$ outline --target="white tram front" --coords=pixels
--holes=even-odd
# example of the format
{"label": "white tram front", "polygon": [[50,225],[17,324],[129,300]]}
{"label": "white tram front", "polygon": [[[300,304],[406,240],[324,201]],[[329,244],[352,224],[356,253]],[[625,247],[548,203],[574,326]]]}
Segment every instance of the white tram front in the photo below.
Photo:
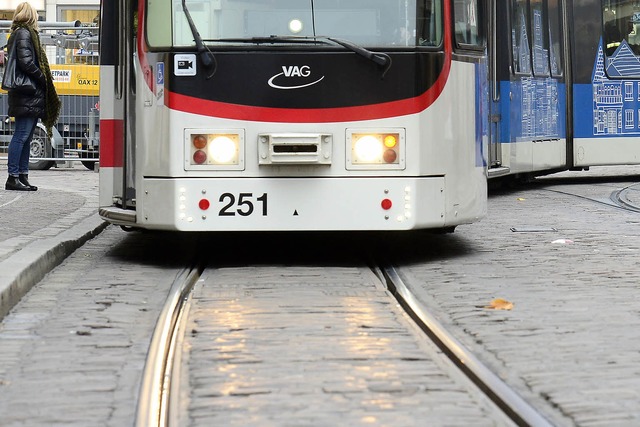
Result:
{"label": "white tram front", "polygon": [[172,0],[152,1],[113,0],[101,2],[101,94],[100,215],[107,221],[127,227],[191,231],[385,230],[448,229],[477,220],[486,214],[487,134],[486,54],[477,1],[423,0],[244,0]]}

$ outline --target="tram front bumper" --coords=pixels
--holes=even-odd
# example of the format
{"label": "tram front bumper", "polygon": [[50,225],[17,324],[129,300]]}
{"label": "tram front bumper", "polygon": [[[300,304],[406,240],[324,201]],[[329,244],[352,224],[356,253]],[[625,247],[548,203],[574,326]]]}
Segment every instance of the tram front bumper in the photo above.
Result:
{"label": "tram front bumper", "polygon": [[314,230],[404,230],[419,228],[439,228],[445,225],[445,177],[413,177],[409,178],[381,177],[317,178],[243,178],[207,179],[190,178],[172,179],[143,179],[143,192],[138,191],[136,223],[144,228],[192,231],[291,231]]}

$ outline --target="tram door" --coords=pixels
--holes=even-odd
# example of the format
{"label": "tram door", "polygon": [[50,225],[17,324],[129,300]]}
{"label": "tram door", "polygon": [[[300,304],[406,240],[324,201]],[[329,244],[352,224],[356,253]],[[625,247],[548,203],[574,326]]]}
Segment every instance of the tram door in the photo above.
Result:
{"label": "tram door", "polygon": [[489,0],[489,65],[491,98],[490,117],[490,127],[489,178],[507,174],[528,174],[566,168],[565,107],[564,80],[559,6],[557,0]]}
{"label": "tram door", "polygon": [[133,104],[135,100],[134,68],[132,62],[135,43],[133,25],[136,7],[136,0],[109,0],[101,3],[100,43],[101,47],[100,66],[100,87],[100,131],[101,135],[100,152],[100,205],[133,209],[135,205],[132,162],[133,157],[132,150],[135,125]]}
{"label": "tram door", "polygon": [[136,70],[134,63],[136,56],[137,18],[138,0],[124,0],[126,7],[124,11],[124,19],[127,24],[123,25],[124,31],[123,49],[121,49],[123,55],[122,68],[124,89],[124,142],[123,153],[124,157],[123,170],[123,195],[122,204],[124,209],[131,208],[135,208],[136,193],[135,192],[135,153],[136,121]]}
{"label": "tram door", "polygon": [[489,162],[488,167],[490,175],[494,175],[500,170],[502,170],[502,154],[499,136],[500,110],[499,108],[500,90],[498,75],[498,55],[497,24],[497,0],[490,0],[487,2],[488,30],[489,82],[489,97],[490,101],[489,114]]}

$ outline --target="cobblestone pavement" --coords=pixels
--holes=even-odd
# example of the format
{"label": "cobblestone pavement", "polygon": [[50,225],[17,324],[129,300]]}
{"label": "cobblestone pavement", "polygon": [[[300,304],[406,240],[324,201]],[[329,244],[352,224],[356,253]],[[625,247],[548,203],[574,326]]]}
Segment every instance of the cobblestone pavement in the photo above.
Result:
{"label": "cobblestone pavement", "polygon": [[109,227],[97,237],[86,243],[32,289],[5,318],[0,326],[0,423],[3,427],[74,426],[133,426],[140,382],[150,340],[158,316],[173,281],[191,253],[175,236],[154,235],[143,237],[127,234],[116,227]]}
{"label": "cobblestone pavement", "polygon": [[[631,185],[634,199],[640,192],[640,171],[635,167],[627,177],[606,179],[592,178],[596,173],[563,173],[563,181],[552,177],[538,180],[535,185],[494,193],[490,198],[487,218],[476,225],[460,227],[452,238],[443,239],[437,247],[417,249],[418,255],[409,263],[400,261],[402,275],[425,304],[496,372],[558,425],[603,426],[621,426],[640,425],[640,306],[638,295],[640,284],[640,214],[610,206],[610,193]],[[495,297],[514,303],[510,311],[485,309]]]}
{"label": "cobblestone pavement", "polygon": [[[4,191],[4,183],[6,179],[6,161],[1,161],[0,166],[0,219],[2,223],[0,230],[0,261],[7,258],[10,254],[23,247],[28,243],[42,238],[58,234],[70,228],[78,221],[96,213],[98,205],[98,174],[88,170],[80,164],[73,163],[68,167],[55,168],[45,171],[30,171],[29,178],[31,183],[40,189],[34,192]],[[6,222],[2,219],[12,219]]]}
{"label": "cobblestone pavement", "polygon": [[17,303],[22,296],[50,270],[74,250],[104,226],[97,214],[98,200],[98,174],[88,170],[78,162],[45,171],[31,171],[29,177],[32,184],[38,186],[38,192],[20,192],[3,190],[6,177],[6,160],[0,162],[0,239],[0,319]]}
{"label": "cobblestone pavement", "polygon": [[280,265],[208,269],[195,290],[186,329],[188,333],[182,346],[186,368],[181,383],[190,386],[178,426],[425,426],[482,426],[511,425],[503,414],[445,358],[436,346],[428,342],[369,268],[328,266],[314,267]]}

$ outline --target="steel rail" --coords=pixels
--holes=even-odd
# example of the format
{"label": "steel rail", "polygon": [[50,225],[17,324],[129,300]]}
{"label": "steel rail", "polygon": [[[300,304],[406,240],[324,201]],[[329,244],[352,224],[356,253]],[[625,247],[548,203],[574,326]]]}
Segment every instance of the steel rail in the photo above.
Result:
{"label": "steel rail", "polygon": [[471,379],[508,417],[518,425],[523,426],[549,427],[554,426],[534,408],[525,401],[511,388],[476,357],[439,322],[417,299],[402,280],[393,266],[382,267],[382,273],[389,289],[408,313],[421,328],[467,377]]}
{"label": "steel rail", "polygon": [[629,200],[628,195],[632,192],[638,191],[637,186],[639,184],[633,184],[635,185],[628,186],[620,190],[613,192],[611,196],[611,200],[618,205],[626,210],[636,212],[640,212],[640,206],[637,204]]}
{"label": "steel rail", "polygon": [[547,188],[541,190],[571,196],[606,206],[632,212],[640,212],[640,207],[627,200],[626,195],[631,191],[635,189],[631,188],[638,184],[633,184],[635,185],[628,186],[622,189],[612,192],[608,199],[585,196],[565,191]]}
{"label": "steel rail", "polygon": [[198,268],[186,269],[179,272],[173,283],[166,302],[161,312],[152,337],[141,383],[135,425],[139,427],[167,426],[168,413],[168,395],[170,388],[171,371],[173,366],[172,358],[174,354],[177,337],[177,327],[182,313],[190,293],[200,276],[201,272]]}

